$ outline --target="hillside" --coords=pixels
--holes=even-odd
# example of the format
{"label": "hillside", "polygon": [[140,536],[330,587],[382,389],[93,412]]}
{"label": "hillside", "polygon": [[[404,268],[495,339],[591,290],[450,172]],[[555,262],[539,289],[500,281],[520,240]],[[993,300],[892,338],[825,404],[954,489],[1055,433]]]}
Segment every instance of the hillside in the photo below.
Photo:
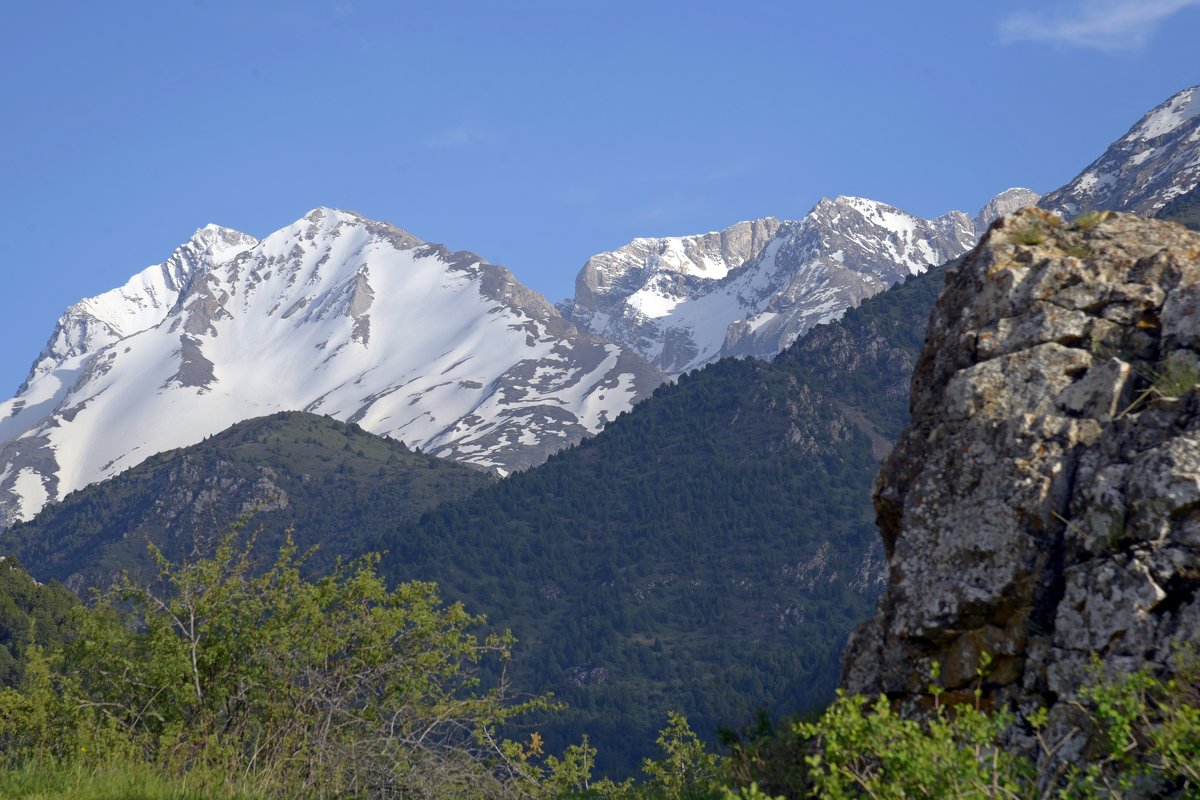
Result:
{"label": "hillside", "polygon": [[667,709],[681,709],[706,736],[718,725],[745,724],[757,706],[778,713],[819,709],[830,699],[847,628],[869,613],[885,571],[868,497],[878,461],[905,420],[908,378],[943,271],[937,270],[869,300],[839,323],[818,327],[774,363],[728,359],[689,374],[613,422],[602,434],[479,493],[464,503],[447,505],[378,543],[392,553],[383,568],[398,578],[426,575],[433,564],[462,566],[439,577],[448,593],[512,626],[522,641],[513,672],[525,686],[552,687],[572,707],[549,730],[551,743],[585,729],[618,769],[649,750]]}
{"label": "hillside", "polygon": [[115,572],[150,569],[146,544],[153,541],[175,560],[196,551],[206,552],[218,536],[244,516],[249,530],[261,527],[260,548],[265,554],[276,551],[282,532],[292,526],[301,546],[320,545],[311,565],[326,566],[338,555],[359,553],[364,532],[384,520],[394,523],[416,518],[443,501],[462,498],[495,479],[482,471],[414,451],[400,443],[329,418],[301,412],[286,412],[243,422],[192,447],[161,453],[108,481],[72,493],[60,503],[50,505],[30,523],[18,523],[0,535],[0,547],[34,566],[39,577],[59,579],[78,591],[109,582]]}

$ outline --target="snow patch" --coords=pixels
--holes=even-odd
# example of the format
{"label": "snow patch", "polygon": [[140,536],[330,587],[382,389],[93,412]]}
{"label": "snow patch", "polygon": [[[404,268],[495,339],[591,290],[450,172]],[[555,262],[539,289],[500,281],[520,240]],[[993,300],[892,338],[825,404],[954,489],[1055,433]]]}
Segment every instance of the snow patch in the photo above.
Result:
{"label": "snow patch", "polygon": [[1125,141],[1148,140],[1170,133],[1191,119],[1200,115],[1200,101],[1197,97],[1197,87],[1193,87],[1179,93],[1162,105],[1152,111],[1125,137]]}
{"label": "snow patch", "polygon": [[12,484],[11,491],[19,498],[15,514],[17,519],[24,521],[31,519],[50,499],[50,495],[44,485],[43,478],[30,468],[24,468],[18,472]]}

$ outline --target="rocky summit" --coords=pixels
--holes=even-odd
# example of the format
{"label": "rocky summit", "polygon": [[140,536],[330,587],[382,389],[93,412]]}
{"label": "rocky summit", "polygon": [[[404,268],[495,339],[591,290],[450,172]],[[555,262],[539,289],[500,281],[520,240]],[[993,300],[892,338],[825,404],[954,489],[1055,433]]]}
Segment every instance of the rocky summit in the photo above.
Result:
{"label": "rocky summit", "polygon": [[889,582],[874,618],[855,631],[843,661],[845,688],[921,702],[936,660],[947,690],[973,688],[983,652],[994,657],[984,687],[987,699],[1025,715],[1049,707],[1048,741],[1066,741],[1058,756],[1080,758],[1088,737],[1075,735],[1078,689],[1090,680],[1093,655],[1110,675],[1145,667],[1169,676],[1176,665],[1177,643],[1200,639],[1200,236],[1176,225],[1125,214],[1090,214],[1071,222],[1033,208],[998,221],[974,251],[948,274],[913,381],[911,424],[885,462],[874,488],[877,517],[889,561]]}

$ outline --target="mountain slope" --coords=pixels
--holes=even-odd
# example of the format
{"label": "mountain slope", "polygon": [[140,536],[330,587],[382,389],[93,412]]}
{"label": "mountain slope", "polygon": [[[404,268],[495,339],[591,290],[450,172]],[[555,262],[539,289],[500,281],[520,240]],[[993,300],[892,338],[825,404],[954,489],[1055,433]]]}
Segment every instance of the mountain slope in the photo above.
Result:
{"label": "mountain slope", "polygon": [[[242,420],[282,410],[306,410],[335,416],[456,460],[507,470],[527,468],[558,449],[593,433],[664,379],[643,360],[615,345],[577,331],[540,296],[517,283],[509,272],[468,253],[451,253],[390,226],[347,212],[319,209],[259,242],[222,230],[204,229],[164,265],[142,275],[169,275],[171,282],[141,281],[133,291],[78,304],[63,320],[20,395],[0,406],[0,524],[29,517],[46,502],[132,466],[153,453],[190,444]],[[229,245],[214,249],[212,238]]]}
{"label": "mountain slope", "polygon": [[561,311],[576,324],[635,350],[667,373],[676,375],[728,355],[771,358],[813,326],[838,317],[847,309],[898,281],[966,252],[994,217],[1036,202],[1037,195],[1025,189],[1011,189],[996,197],[973,219],[959,211],[926,221],[883,203],[847,196],[819,202],[803,220],[782,223],[772,218],[740,223],[717,234],[637,240],[621,249],[592,257],[577,276],[575,297],[558,304]]}
{"label": "mountain slope", "polygon": [[0,535],[2,551],[17,553],[23,561],[36,565],[38,576],[58,578],[76,591],[107,584],[121,571],[152,577],[155,568],[146,548],[151,541],[173,560],[206,550],[229,528],[243,520],[252,529],[261,528],[259,551],[269,555],[278,549],[282,532],[292,527],[300,547],[319,546],[309,563],[315,568],[328,567],[337,556],[360,552],[365,529],[414,519],[445,501],[461,499],[494,481],[494,477],[480,470],[411,450],[400,442],[371,434],[358,426],[303,412],[285,412],[242,422],[196,445],[155,455],[114,478],[72,493],[61,502],[48,505],[31,523],[17,523]]}
{"label": "mountain slope", "polygon": [[1178,223],[1195,230],[1200,230],[1200,183],[1188,192],[1177,196],[1161,208],[1154,217]]}
{"label": "mountain slope", "polygon": [[1066,186],[1043,197],[1038,206],[1068,218],[1073,218],[1089,210],[1127,211],[1151,217],[1171,200],[1192,190],[1200,181],[1200,85],[1181,91],[1150,111],[1122,137]]}
{"label": "mountain slope", "polygon": [[35,361],[30,374],[18,391],[18,396],[24,395],[34,381],[68,364],[78,367],[83,358],[114,342],[158,324],[173,308],[195,275],[226,263],[258,242],[254,238],[239,232],[213,225],[201,229],[163,264],[149,267],[131,278],[124,286],[81,301],[70,307],[60,319],[46,346]]}

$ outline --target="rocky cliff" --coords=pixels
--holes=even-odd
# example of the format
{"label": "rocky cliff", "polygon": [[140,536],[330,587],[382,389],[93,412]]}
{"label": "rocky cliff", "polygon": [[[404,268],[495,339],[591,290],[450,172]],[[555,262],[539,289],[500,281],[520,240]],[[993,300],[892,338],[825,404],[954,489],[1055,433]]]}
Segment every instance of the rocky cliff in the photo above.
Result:
{"label": "rocky cliff", "polygon": [[[1086,215],[1071,223],[1031,208],[1001,220],[949,276],[930,321],[927,343],[912,380],[912,422],[884,464],[874,489],[877,518],[889,560],[889,582],[874,618],[855,631],[843,660],[844,687],[920,703],[936,660],[949,691],[972,687],[983,651],[994,657],[985,691],[989,700],[1027,714],[1044,705],[1050,708],[1050,741],[1062,738],[1077,725],[1075,700],[1095,654],[1110,673],[1145,667],[1170,675],[1176,660],[1175,642],[1200,641],[1200,264],[1200,236],[1176,225],[1123,214]],[[1073,736],[1059,754],[1075,758],[1086,745],[1086,736]]]}

